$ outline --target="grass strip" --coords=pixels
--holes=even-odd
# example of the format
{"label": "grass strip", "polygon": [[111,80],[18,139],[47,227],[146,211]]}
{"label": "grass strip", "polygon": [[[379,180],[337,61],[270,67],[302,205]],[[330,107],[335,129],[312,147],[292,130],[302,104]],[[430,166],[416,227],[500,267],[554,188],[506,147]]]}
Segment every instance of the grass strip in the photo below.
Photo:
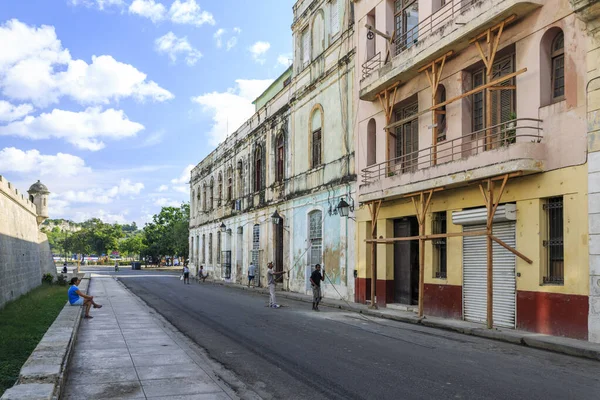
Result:
{"label": "grass strip", "polygon": [[42,338],[47,330],[54,321],[64,306],[67,300],[67,287],[45,284],[7,304],[0,312],[0,396],[9,388],[13,386],[18,377],[20,369]]}

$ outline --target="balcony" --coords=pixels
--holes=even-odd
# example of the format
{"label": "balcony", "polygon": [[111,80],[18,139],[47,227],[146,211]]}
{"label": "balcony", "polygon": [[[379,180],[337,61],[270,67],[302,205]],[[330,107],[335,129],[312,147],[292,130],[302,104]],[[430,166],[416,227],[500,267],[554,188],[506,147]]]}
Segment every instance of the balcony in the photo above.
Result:
{"label": "balcony", "polygon": [[491,28],[514,14],[519,19],[545,4],[543,0],[450,0],[441,9],[419,22],[417,26],[396,37],[391,51],[394,56],[391,61],[384,64],[380,59],[371,59],[362,64],[362,79],[360,85],[360,100],[374,101],[377,94],[396,82],[406,82],[416,76],[420,68],[451,51],[458,52],[469,46],[469,40],[486,29]]}
{"label": "balcony", "polygon": [[359,188],[359,202],[366,202],[383,198],[395,198],[410,193],[441,187],[449,188],[466,184],[470,181],[492,177],[505,173],[520,172],[524,174],[543,172],[546,150],[543,142],[542,121],[538,119],[523,118],[512,120],[453,139],[448,139],[433,146],[422,149],[382,163],[371,165],[361,171],[362,182]]}

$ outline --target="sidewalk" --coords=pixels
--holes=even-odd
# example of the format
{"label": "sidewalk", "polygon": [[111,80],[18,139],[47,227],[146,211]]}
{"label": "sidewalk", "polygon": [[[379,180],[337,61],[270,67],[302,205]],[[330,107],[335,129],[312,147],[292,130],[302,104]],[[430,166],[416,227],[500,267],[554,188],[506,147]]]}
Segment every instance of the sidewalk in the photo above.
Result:
{"label": "sidewalk", "polygon": [[149,399],[153,398],[178,399],[234,399],[238,396],[217,377],[209,363],[188,339],[111,277],[93,276],[90,287],[94,300],[103,305],[102,309],[91,309],[92,319],[82,319],[68,373],[63,399]]}
{"label": "sidewalk", "polygon": [[[460,320],[448,319],[427,316],[420,320],[415,313],[410,311],[403,311],[390,308],[370,309],[367,305],[328,298],[323,298],[321,305],[359,313],[368,316],[421,325],[429,327],[453,331],[464,334],[516,344],[579,357],[587,358],[600,361],[600,344],[592,343],[582,340],[546,335],[511,329],[496,328],[488,329],[483,325]],[[312,304],[312,296],[303,294],[277,290],[277,296],[304,302]],[[246,286],[232,283],[212,281],[213,283],[233,287],[244,290],[257,291],[268,295],[268,288],[250,288]]]}

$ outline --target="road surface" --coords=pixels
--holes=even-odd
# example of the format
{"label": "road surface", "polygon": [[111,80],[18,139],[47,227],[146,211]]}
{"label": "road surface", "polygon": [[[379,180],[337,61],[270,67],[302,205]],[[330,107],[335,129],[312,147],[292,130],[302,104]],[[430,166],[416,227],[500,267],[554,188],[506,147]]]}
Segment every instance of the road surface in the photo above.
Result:
{"label": "road surface", "polygon": [[600,399],[600,362],[592,361],[436,329],[369,317],[324,307],[320,313],[311,311],[309,304],[281,298],[282,309],[267,308],[267,295],[207,283],[184,285],[177,276],[143,271],[123,271],[121,281],[136,294],[207,351],[209,355],[230,369],[259,395],[267,399],[576,399]]}

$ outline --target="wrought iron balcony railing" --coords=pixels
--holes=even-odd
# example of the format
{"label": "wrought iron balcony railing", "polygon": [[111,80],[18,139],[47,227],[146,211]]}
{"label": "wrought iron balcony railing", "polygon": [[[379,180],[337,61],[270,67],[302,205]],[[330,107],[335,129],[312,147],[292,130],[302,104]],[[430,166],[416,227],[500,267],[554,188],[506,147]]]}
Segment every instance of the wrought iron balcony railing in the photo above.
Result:
{"label": "wrought iron balcony railing", "polygon": [[434,146],[427,147],[414,152],[408,153],[387,161],[369,166],[363,169],[361,173],[363,184],[369,184],[385,178],[418,171],[454,161],[462,160],[487,151],[509,147],[515,143],[529,142],[540,143],[542,139],[542,129],[540,125],[542,120],[530,118],[521,118],[508,121],[464,135],[460,137],[443,141]]}
{"label": "wrought iron balcony railing", "polygon": [[362,79],[364,79],[369,76],[372,72],[376,70],[380,67],[382,63],[381,58],[381,53],[379,52],[368,60],[362,64]]}

